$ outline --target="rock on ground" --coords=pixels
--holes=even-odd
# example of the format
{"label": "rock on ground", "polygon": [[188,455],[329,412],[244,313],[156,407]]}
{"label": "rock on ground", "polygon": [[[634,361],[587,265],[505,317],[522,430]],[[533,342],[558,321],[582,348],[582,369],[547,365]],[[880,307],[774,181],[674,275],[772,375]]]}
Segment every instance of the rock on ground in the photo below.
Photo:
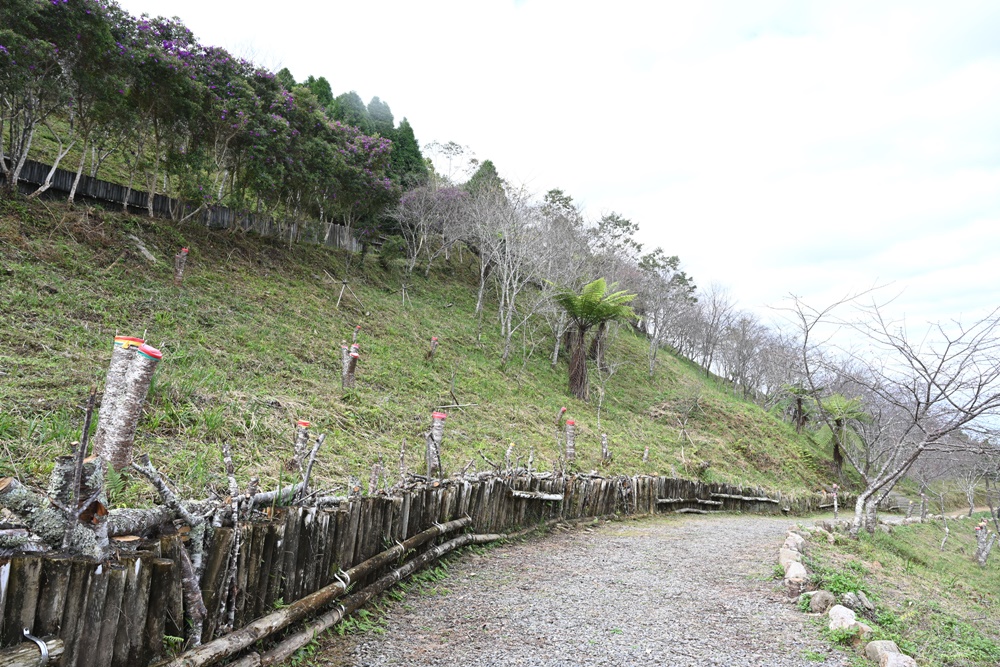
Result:
{"label": "rock on ground", "polygon": [[770,667],[839,666],[849,664],[844,654],[831,651],[818,626],[808,623],[787,599],[781,583],[772,578],[776,552],[785,538],[787,519],[725,515],[692,519],[671,517],[611,523],[598,528],[559,533],[464,556],[451,564],[448,577],[390,607],[385,632],[331,638],[311,659],[321,665],[382,667],[391,665],[532,666],[540,667],[636,665]]}
{"label": "rock on ground", "polygon": [[824,614],[835,604],[835,596],[827,591],[821,590],[815,592],[810,599],[810,611],[814,613]]}
{"label": "rock on ground", "polygon": [[879,662],[883,654],[899,654],[900,650],[894,641],[888,640],[879,640],[870,642],[865,646],[865,653],[868,658],[875,662]]}

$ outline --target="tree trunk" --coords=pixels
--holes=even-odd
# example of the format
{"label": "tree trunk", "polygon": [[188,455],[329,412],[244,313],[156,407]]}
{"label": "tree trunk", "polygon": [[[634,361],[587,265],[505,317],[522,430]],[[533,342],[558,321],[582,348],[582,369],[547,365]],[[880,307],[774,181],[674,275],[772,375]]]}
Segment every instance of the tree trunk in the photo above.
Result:
{"label": "tree trunk", "polygon": [[81,157],[67,200],[69,204],[73,204],[78,186],[81,179],[87,156],[87,146],[85,143],[84,145]]}
{"label": "tree trunk", "polygon": [[118,471],[127,468],[131,461],[135,432],[142,413],[142,407],[149,389],[154,371],[162,355],[158,350],[142,343],[140,339],[116,337],[106,382],[94,445],[94,452],[106,461]]}
{"label": "tree trunk", "polygon": [[607,322],[601,322],[598,326],[589,348],[588,353],[588,358],[596,363],[597,369],[605,369],[604,358],[604,354],[607,326]]}
{"label": "tree trunk", "polygon": [[553,329],[554,339],[554,345],[551,360],[551,367],[554,369],[558,364],[559,354],[564,332],[564,319],[565,315],[561,313],[556,325]]}
{"label": "tree trunk", "polygon": [[588,392],[587,358],[585,344],[585,329],[577,328],[573,333],[571,342],[572,348],[569,369],[569,390],[576,397],[582,400],[587,400]]}
{"label": "tree trunk", "polygon": [[862,525],[864,509],[866,501],[871,495],[872,491],[865,491],[859,495],[856,501],[854,518],[853,518],[850,530],[850,536],[856,539],[860,531]]}

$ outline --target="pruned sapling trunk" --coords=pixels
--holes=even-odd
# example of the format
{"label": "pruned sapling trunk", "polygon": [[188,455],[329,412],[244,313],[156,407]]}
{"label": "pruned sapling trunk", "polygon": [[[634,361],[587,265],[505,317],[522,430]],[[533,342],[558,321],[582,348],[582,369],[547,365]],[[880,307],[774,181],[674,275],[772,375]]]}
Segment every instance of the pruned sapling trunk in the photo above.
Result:
{"label": "pruned sapling trunk", "polygon": [[144,343],[141,338],[115,337],[112,358],[106,380],[105,389],[94,445],[94,452],[118,471],[125,469],[131,463],[132,451],[136,429],[142,412],[142,406],[148,392],[155,369],[162,356],[160,351]]}
{"label": "pruned sapling trunk", "polygon": [[986,566],[990,553],[997,539],[997,533],[990,532],[986,519],[983,519],[976,527],[977,546],[976,557],[978,564],[982,567]]}
{"label": "pruned sapling trunk", "polygon": [[303,462],[309,450],[309,432],[310,422],[305,420],[300,420],[296,422],[296,435],[293,447],[293,456],[285,465],[286,470],[293,472],[297,472],[301,471]]}
{"label": "pruned sapling trunk", "polygon": [[575,440],[575,420],[567,420],[565,423],[565,459],[567,463],[574,462],[576,457]]}
{"label": "pruned sapling trunk", "polygon": [[444,423],[447,416],[444,412],[434,412],[432,415],[432,425],[426,439],[426,452],[428,479],[434,475],[442,473],[440,453],[441,445],[443,441]]}
{"label": "pruned sapling trunk", "polygon": [[345,388],[354,388],[356,383],[356,376],[357,366],[360,356],[358,344],[354,343],[351,347],[349,354],[346,377],[345,380]]}

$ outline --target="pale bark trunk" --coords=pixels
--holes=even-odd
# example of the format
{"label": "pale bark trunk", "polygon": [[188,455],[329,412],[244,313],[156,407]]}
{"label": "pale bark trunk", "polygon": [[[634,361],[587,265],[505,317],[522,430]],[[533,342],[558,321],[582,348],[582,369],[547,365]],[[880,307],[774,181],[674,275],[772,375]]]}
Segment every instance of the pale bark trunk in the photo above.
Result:
{"label": "pale bark trunk", "polygon": [[78,186],[81,179],[87,156],[87,146],[85,143],[82,153],[80,161],[77,169],[74,178],[67,200],[69,204],[73,204]]}
{"label": "pale bark trunk", "polygon": [[182,285],[184,271],[188,254],[188,248],[182,248],[174,257],[174,284],[178,286]]}
{"label": "pale bark trunk", "polygon": [[30,199],[36,198],[49,189],[52,184],[52,179],[61,161],[68,153],[72,148],[76,140],[70,142],[68,146],[63,151],[61,143],[53,164],[48,171],[45,181],[33,192],[27,197]]}
{"label": "pale bark trunk", "polygon": [[[161,356],[158,350],[142,344],[133,351],[131,345],[119,347],[117,340],[112,356],[112,365],[114,372],[109,368],[108,380],[114,383],[112,403],[108,403],[107,384],[98,426],[98,433],[95,437],[95,453],[105,460],[118,471],[127,468],[131,462],[135,432],[142,414],[142,407],[151,383],[153,374]],[[119,373],[127,361],[124,375],[119,382]],[[116,352],[120,356],[116,362]]]}
{"label": "pale bark trunk", "polygon": [[286,463],[285,469],[291,472],[300,472],[302,469],[302,464],[309,450],[309,422],[300,420],[297,424],[296,431],[296,437],[293,446],[293,457]]}
{"label": "pale bark trunk", "polygon": [[440,456],[444,430],[444,424],[446,417],[446,413],[436,412],[432,414],[432,425],[426,440],[426,451],[428,478],[436,474],[442,473]]}

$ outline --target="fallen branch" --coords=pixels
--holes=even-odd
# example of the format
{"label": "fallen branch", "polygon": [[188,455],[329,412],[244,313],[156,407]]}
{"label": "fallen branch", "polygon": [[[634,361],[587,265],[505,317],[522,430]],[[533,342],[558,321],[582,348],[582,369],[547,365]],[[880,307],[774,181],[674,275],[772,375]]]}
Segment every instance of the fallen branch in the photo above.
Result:
{"label": "fallen branch", "polygon": [[253,505],[269,505],[273,503],[280,505],[291,502],[297,493],[303,488],[304,484],[301,482],[273,491],[263,492],[258,493],[253,496]]}

